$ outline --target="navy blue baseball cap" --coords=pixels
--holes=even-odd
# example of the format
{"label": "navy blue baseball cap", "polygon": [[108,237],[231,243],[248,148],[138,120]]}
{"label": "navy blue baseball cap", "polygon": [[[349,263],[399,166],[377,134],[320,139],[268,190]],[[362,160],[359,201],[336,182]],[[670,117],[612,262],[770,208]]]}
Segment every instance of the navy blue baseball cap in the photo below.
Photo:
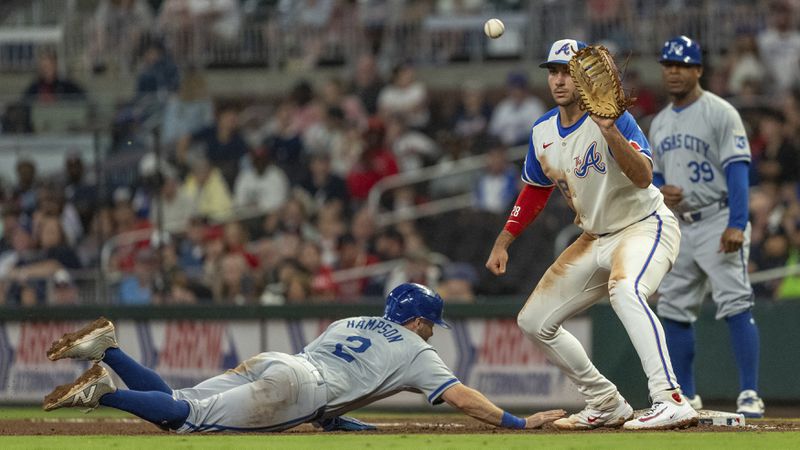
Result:
{"label": "navy blue baseball cap", "polygon": [[416,283],[403,283],[392,290],[387,297],[386,302],[384,318],[391,321],[402,325],[418,317],[426,319],[444,328],[449,329],[450,325],[442,319],[443,307],[443,301],[439,294],[427,287]]}
{"label": "navy blue baseball cap", "polygon": [[670,39],[665,42],[663,46],[659,63],[670,62],[674,62],[689,65],[702,65],[702,53],[701,48],[698,42],[684,35],[681,35]]}
{"label": "navy blue baseball cap", "polygon": [[547,68],[552,65],[559,65],[568,64],[575,51],[588,47],[586,43],[573,39],[562,39],[553,43],[548,54],[547,60],[539,65],[540,68]]}

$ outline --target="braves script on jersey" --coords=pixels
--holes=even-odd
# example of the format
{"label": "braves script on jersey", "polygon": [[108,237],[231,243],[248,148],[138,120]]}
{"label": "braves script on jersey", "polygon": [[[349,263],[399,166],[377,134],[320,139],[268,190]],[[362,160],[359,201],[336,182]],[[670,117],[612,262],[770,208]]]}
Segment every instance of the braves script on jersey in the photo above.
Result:
{"label": "braves script on jersey", "polygon": [[[570,205],[576,213],[576,223],[587,232],[594,234],[604,234],[618,231],[648,216],[658,209],[663,202],[661,192],[652,185],[645,189],[638,188],[626,177],[615,161],[612,153],[595,122],[586,114],[572,126],[565,128],[561,125],[558,108],[554,108],[536,121],[532,129],[530,144],[522,175],[523,182],[537,186],[558,186]],[[651,158],[649,143],[632,116],[627,111],[616,122],[617,127],[634,148]]]}
{"label": "braves script on jersey", "polygon": [[682,109],[666,108],[657,115],[651,124],[650,137],[655,147],[654,162],[654,172],[663,174],[666,184],[680,186],[683,190],[683,200],[676,208],[679,213],[690,211],[727,199],[727,185],[724,170],[727,165],[736,161],[750,162],[750,149],[741,118],[732,106],[713,93],[706,91],[696,101]]}
{"label": "braves script on jersey", "polygon": [[430,403],[441,403],[440,396],[446,389],[459,381],[441,359],[435,349],[415,333],[402,326],[379,317],[354,317],[335,322],[321,335],[304,349],[304,353],[311,363],[319,368],[327,386],[329,402],[325,410],[341,413],[382,398],[407,390],[422,392]]}

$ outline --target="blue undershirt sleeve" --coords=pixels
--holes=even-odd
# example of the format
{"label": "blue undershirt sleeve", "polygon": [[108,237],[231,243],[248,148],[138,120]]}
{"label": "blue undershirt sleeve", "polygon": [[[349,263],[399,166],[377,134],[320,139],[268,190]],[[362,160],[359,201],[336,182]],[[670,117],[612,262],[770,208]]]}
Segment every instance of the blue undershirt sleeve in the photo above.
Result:
{"label": "blue undershirt sleeve", "polygon": [[736,161],[727,165],[725,169],[726,179],[728,192],[729,216],[728,227],[744,230],[747,224],[749,212],[749,163],[745,161]]}
{"label": "blue undershirt sleeve", "polygon": [[653,175],[653,179],[652,183],[654,186],[659,188],[666,184],[665,181],[663,174],[658,172],[654,172]]}

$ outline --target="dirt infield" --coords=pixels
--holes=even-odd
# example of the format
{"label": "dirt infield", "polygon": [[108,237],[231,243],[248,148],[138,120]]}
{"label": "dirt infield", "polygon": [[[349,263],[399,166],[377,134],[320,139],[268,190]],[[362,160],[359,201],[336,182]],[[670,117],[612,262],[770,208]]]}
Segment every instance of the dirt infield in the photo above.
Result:
{"label": "dirt infield", "polygon": [[[138,419],[102,419],[83,418],[79,419],[40,419],[0,420],[0,436],[25,435],[147,435],[170,434],[153,425]],[[498,429],[467,418],[447,418],[446,422],[428,418],[395,419],[383,417],[377,418],[361,417],[366,421],[377,425],[380,429],[369,434],[409,434],[430,433],[453,434],[474,434],[519,433],[520,431]],[[800,431],[800,422],[787,419],[762,419],[751,422],[745,427],[724,427],[703,425],[689,429],[672,432],[690,433],[695,432],[749,432]],[[314,434],[319,432],[310,425],[302,425],[284,433],[291,434]],[[559,434],[570,433],[549,428],[525,431],[529,433],[544,434]],[[626,431],[600,428],[589,433],[623,433]]]}

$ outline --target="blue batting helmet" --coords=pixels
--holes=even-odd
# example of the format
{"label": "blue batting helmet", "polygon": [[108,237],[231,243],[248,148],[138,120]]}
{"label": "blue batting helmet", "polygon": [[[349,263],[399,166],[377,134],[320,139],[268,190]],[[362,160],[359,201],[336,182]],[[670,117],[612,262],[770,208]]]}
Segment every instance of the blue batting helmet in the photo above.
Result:
{"label": "blue batting helmet", "polygon": [[690,65],[702,65],[702,55],[701,48],[698,42],[683,35],[672,38],[666,41],[663,46],[659,63],[670,62],[675,62]]}
{"label": "blue batting helmet", "polygon": [[436,292],[422,285],[414,283],[404,283],[394,288],[387,297],[384,318],[391,321],[402,325],[418,317],[429,320],[438,325],[448,329],[451,327],[442,319],[443,307],[443,300]]}

